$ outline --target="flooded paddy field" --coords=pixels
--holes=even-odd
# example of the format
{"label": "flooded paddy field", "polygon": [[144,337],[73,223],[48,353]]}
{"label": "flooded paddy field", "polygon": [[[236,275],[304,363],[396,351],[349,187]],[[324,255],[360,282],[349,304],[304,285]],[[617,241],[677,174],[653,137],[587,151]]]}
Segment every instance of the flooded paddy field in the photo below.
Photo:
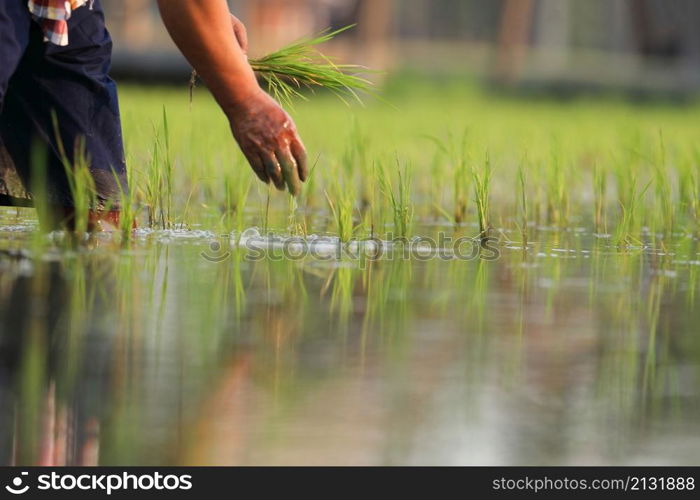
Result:
{"label": "flooded paddy field", "polygon": [[698,165],[694,139],[700,130],[697,106],[635,105],[617,101],[529,102],[487,96],[473,89],[395,86],[388,95],[396,109],[372,102],[365,108],[346,108],[323,95],[294,111],[316,166],[302,196],[295,202],[254,183],[212,102],[200,90],[190,106],[186,91],[125,89],[122,100],[136,230],[75,239],[61,233],[40,234],[33,209],[0,208],[0,464],[460,464],[499,465],[696,464],[700,462],[700,347],[698,206]]}

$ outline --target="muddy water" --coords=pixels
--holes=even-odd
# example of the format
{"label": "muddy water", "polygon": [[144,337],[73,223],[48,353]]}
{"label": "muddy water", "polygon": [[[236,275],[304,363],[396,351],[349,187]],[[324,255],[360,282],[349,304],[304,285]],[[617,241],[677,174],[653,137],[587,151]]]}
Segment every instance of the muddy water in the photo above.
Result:
{"label": "muddy water", "polygon": [[[360,262],[347,257],[251,258],[251,249],[208,231],[139,232],[127,250],[105,237],[71,250],[51,244],[40,253],[32,252],[33,223],[5,210],[0,217],[0,463],[7,464],[692,464],[700,463],[700,346],[698,301],[700,262],[696,240],[684,237],[666,245],[664,252],[645,247],[622,251],[583,231],[533,231],[527,249],[500,237],[497,258],[397,258],[390,248],[381,258]],[[333,248],[333,239],[315,239],[321,249]],[[263,238],[256,232],[247,232],[247,239]],[[270,248],[285,240],[270,239]]]}

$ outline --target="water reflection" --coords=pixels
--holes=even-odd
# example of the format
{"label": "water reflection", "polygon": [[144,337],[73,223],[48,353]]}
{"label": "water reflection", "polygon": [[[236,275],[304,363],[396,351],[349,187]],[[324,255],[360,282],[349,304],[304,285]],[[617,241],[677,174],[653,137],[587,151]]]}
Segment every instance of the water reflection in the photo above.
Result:
{"label": "water reflection", "polygon": [[0,259],[0,457],[2,464],[418,464],[697,463],[700,459],[699,418],[700,339],[697,335],[697,246],[693,240],[679,242],[670,253],[619,251],[594,238],[580,234],[544,232],[529,238],[527,250],[510,243],[499,261],[383,260],[359,267],[351,262],[246,261],[245,250],[236,250],[222,263],[202,259],[207,240],[143,241],[119,253],[112,248],[79,249],[40,260],[7,251]]}

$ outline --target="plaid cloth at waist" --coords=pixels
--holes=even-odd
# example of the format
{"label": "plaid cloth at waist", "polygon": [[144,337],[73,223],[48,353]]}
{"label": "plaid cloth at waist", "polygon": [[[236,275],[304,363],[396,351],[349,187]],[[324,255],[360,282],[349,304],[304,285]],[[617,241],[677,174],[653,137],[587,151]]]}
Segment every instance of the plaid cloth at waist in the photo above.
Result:
{"label": "plaid cloth at waist", "polygon": [[89,3],[91,9],[93,0],[28,0],[28,8],[36,22],[40,25],[44,33],[45,41],[61,46],[68,46],[68,29],[67,20],[71,17],[72,11]]}

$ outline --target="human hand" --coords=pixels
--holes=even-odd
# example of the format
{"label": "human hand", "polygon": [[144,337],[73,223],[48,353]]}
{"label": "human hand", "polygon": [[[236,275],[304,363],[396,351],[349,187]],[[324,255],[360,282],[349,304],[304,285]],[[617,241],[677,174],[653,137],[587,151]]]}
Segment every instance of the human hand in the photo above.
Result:
{"label": "human hand", "polygon": [[301,183],[306,181],[308,173],[306,151],[292,119],[275,100],[260,88],[233,110],[227,113],[233,134],[247,160],[258,177],[265,183],[272,181],[277,189],[283,191],[286,186],[292,196],[297,196],[301,190]]}

